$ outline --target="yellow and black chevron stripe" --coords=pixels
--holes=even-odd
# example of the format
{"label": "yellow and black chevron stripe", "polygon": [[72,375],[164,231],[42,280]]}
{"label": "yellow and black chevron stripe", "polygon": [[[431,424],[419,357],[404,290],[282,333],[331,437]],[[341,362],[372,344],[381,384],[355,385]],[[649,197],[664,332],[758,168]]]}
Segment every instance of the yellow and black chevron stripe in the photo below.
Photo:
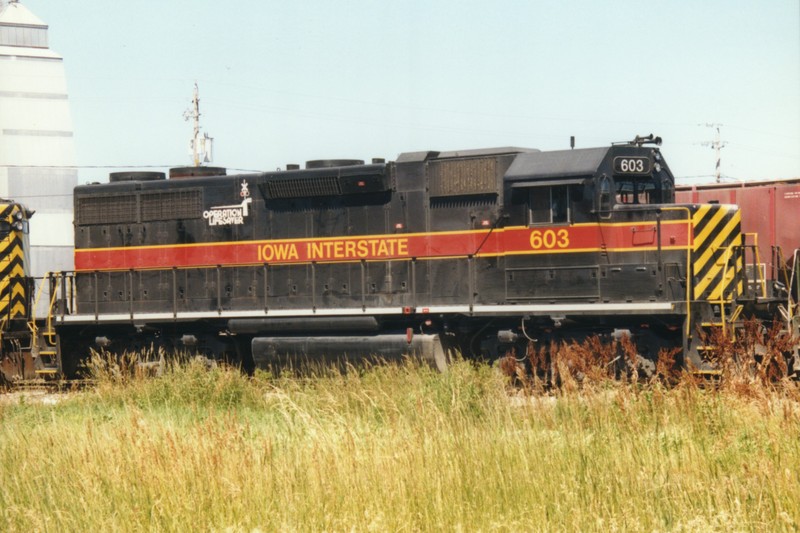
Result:
{"label": "yellow and black chevron stripe", "polygon": [[693,294],[694,300],[704,300],[730,302],[735,293],[741,295],[744,280],[743,259],[741,248],[743,241],[741,230],[741,212],[737,206],[729,205],[706,204],[697,206],[693,215],[694,243],[692,258],[695,284]]}
{"label": "yellow and black chevron stripe", "polygon": [[0,321],[6,322],[10,318],[26,318],[28,314],[27,280],[25,274],[26,251],[22,232],[14,228],[14,223],[18,221],[18,213],[23,213],[23,209],[19,204],[11,203],[0,203]]}

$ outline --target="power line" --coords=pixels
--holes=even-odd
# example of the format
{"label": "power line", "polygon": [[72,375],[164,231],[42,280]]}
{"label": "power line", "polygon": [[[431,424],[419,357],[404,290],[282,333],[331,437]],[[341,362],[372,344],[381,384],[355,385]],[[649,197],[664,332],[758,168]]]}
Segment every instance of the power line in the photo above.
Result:
{"label": "power line", "polygon": [[714,176],[710,174],[704,174],[702,175],[697,175],[679,176],[675,176],[676,181],[677,180],[682,179],[691,179],[706,178]]}
{"label": "power line", "polygon": [[74,195],[71,193],[66,193],[62,194],[45,194],[41,195],[27,194],[15,194],[14,197],[19,200],[23,199],[34,198],[44,198],[67,197],[71,197]]}
{"label": "power line", "polygon": [[[150,165],[131,164],[129,165],[22,165],[0,164],[0,168],[24,168],[47,169],[129,169],[134,168],[138,169],[145,168],[173,168],[187,166],[184,164],[174,164]],[[246,169],[242,168],[226,167],[228,171],[255,173],[265,172],[263,169]]]}
{"label": "power line", "polygon": [[149,165],[132,164],[130,165],[26,165],[0,164],[0,168],[31,168],[54,169],[114,169],[137,168],[167,168],[181,166],[186,166],[179,164]]}

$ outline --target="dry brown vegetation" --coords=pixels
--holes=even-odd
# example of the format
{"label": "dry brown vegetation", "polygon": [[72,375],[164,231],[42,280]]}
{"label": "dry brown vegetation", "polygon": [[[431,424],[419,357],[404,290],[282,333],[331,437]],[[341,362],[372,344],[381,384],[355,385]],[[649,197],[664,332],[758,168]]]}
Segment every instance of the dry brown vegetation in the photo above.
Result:
{"label": "dry brown vegetation", "polygon": [[635,384],[646,387],[656,385],[672,387],[679,385],[709,386],[745,395],[757,395],[765,390],[772,390],[794,382],[797,376],[793,375],[789,364],[794,349],[800,341],[783,331],[782,324],[776,322],[768,329],[755,320],[747,320],[733,339],[717,328],[708,332],[698,332],[701,344],[712,347],[705,355],[714,372],[696,372],[690,364],[685,367],[679,363],[680,349],[660,350],[656,362],[645,368],[634,344],[627,336],[605,342],[595,335],[582,342],[562,342],[528,349],[525,360],[510,354],[500,360],[498,366],[511,382],[523,389],[540,393],[556,391],[570,392],[584,388],[605,387],[609,381]]}

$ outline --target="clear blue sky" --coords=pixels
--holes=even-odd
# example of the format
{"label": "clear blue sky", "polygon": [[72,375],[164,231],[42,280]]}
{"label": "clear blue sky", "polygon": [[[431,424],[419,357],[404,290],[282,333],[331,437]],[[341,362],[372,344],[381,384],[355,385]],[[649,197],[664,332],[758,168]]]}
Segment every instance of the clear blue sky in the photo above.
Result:
{"label": "clear blue sky", "polygon": [[[64,56],[79,166],[189,165],[188,144],[192,126],[183,119],[196,80],[200,86],[202,127],[215,138],[215,165],[238,169],[267,170],[312,159],[394,157],[405,151],[467,149],[509,145],[553,149],[568,148],[570,135],[576,135],[578,147],[598,146],[652,132],[664,138],[663,152],[675,175],[706,182],[714,175],[714,151],[700,143],[712,140],[715,133],[705,123],[722,123],[722,175],[740,179],[800,177],[800,1],[678,0],[667,2],[617,1],[343,1],[143,0],[136,2],[100,0],[20,0],[50,27],[50,48]],[[105,170],[82,169],[81,180],[104,180]]]}

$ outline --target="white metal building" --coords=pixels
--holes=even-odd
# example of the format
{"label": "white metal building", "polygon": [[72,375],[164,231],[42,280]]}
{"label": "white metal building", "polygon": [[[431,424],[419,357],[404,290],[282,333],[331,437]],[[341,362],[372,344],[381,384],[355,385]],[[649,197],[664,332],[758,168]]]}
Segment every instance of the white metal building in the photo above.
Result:
{"label": "white metal building", "polygon": [[19,201],[36,212],[30,221],[31,275],[41,276],[50,271],[73,269],[73,209],[72,190],[77,183],[71,116],[62,57],[48,48],[48,27],[17,0],[0,1],[0,197]]}

